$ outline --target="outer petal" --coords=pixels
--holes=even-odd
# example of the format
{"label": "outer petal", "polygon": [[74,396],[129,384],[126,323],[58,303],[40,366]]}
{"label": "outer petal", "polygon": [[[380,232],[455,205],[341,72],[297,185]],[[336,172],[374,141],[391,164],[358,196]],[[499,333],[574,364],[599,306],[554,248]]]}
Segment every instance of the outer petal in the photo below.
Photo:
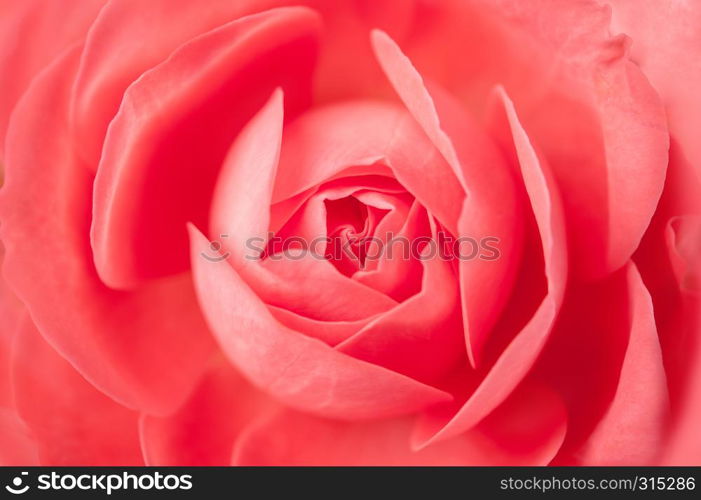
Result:
{"label": "outer petal", "polygon": [[701,127],[701,94],[697,91],[701,84],[701,3],[683,0],[606,0],[613,8],[612,28],[628,35],[632,38],[631,56],[639,65],[660,95],[666,109],[671,135],[680,145],[682,153],[695,166],[697,177],[701,178],[701,143],[698,139],[698,132]]}
{"label": "outer petal", "polygon": [[132,293],[115,292],[106,288],[94,272],[88,239],[93,175],[78,163],[68,138],[65,106],[80,52],[73,48],[37,78],[18,106],[8,132],[7,178],[0,197],[1,232],[6,254],[3,269],[7,280],[28,309],[42,335],[92,383],[126,405],[155,412],[168,411],[184,397],[202,369],[213,345],[197,306],[189,276],[185,275],[153,283]]}
{"label": "outer petal", "polygon": [[[26,315],[24,307],[9,289],[4,279],[0,278],[0,443],[4,443],[0,449],[0,465],[5,466],[34,465],[38,464],[37,448],[31,432],[21,420],[16,411],[15,405],[14,390],[12,386],[12,371],[11,360],[17,332]],[[4,257],[4,248],[0,244],[0,256]]]}
{"label": "outer petal", "polygon": [[680,332],[686,341],[684,346],[686,351],[684,375],[686,376],[686,382],[680,392],[681,397],[672,427],[667,448],[661,462],[666,465],[681,465],[698,466],[701,462],[701,437],[698,431],[698,423],[701,412],[701,397],[698,388],[701,383],[701,337],[697,334],[701,329],[701,298],[698,293],[687,293],[683,294],[683,303],[678,312],[679,324],[676,333]]}
{"label": "outer petal", "polygon": [[0,466],[31,466],[39,464],[36,444],[27,427],[13,410],[3,407],[0,410],[0,442],[4,443],[0,451]]}
{"label": "outer petal", "polygon": [[[517,211],[517,193],[509,167],[494,145],[486,137],[485,132],[481,130],[460,112],[460,104],[437,89],[433,92],[441,99],[436,101],[426,88],[420,74],[396,44],[383,32],[375,31],[372,35],[375,54],[392,85],[411,114],[446,161],[467,194],[462,206],[455,236],[474,238],[477,242],[486,237],[497,238],[503,257],[492,262],[478,259],[460,262],[460,279],[465,337],[469,359],[474,367],[480,359],[486,340],[508,297],[520,256],[521,240],[521,222],[519,217],[514,215]],[[433,210],[433,205],[426,205],[429,210]],[[439,110],[436,103],[442,104]],[[429,184],[426,189],[433,190]]]}
{"label": "outer petal", "polygon": [[548,287],[547,294],[529,321],[502,353],[479,385],[467,400],[457,411],[443,410],[427,414],[418,425],[414,438],[418,446],[424,446],[436,440],[455,436],[471,428],[486,416],[510,394],[528,373],[544,346],[562,303],[567,275],[567,264],[564,231],[559,195],[548,170],[544,166],[533,148],[529,138],[519,122],[513,105],[502,89],[497,92],[505,119],[505,126],[510,133],[519,160],[524,181],[538,226],[543,249]]}
{"label": "outer petal", "polygon": [[669,228],[668,249],[676,274],[680,288],[676,307],[669,312],[674,319],[665,325],[669,333],[669,341],[674,340],[672,355],[676,364],[677,384],[671,385],[677,398],[667,449],[661,461],[668,465],[697,465],[701,463],[701,436],[698,432],[698,421],[701,414],[701,395],[698,390],[701,379],[701,338],[698,334],[701,329],[701,294],[698,286],[701,281],[701,255],[699,251],[700,224],[698,215],[684,217],[674,220]]}
{"label": "outer petal", "polygon": [[73,113],[76,123],[76,135],[82,142],[80,146],[85,160],[96,166],[107,125],[116,113],[126,88],[144,72],[164,60],[179,46],[198,35],[239,18],[273,8],[285,6],[307,6],[318,10],[324,19],[324,28],[320,69],[316,78],[319,97],[325,101],[349,96],[366,96],[377,91],[382,76],[373,63],[366,34],[374,27],[380,26],[396,36],[403,37],[415,19],[415,0],[405,0],[400,10],[390,3],[371,0],[245,0],[207,0],[206,7],[193,0],[112,0],[100,14],[89,33],[74,94]]}
{"label": "outer petal", "polygon": [[208,247],[208,242],[195,228],[191,227],[193,272],[202,308],[224,351],[230,359],[252,383],[292,407],[324,416],[345,419],[378,418],[410,413],[450,399],[448,394],[378,366],[360,361],[335,351],[323,342],[305,336],[278,323],[260,300],[227,262],[212,263],[204,260],[199,254]]}
{"label": "outer petal", "polygon": [[105,0],[76,0],[67,5],[59,0],[1,0],[0,5],[0,73],[3,77],[2,90],[0,94],[0,172],[4,154],[5,138],[11,111],[34,77],[71,44],[83,38]]}
{"label": "outer petal", "polygon": [[[667,162],[668,134],[664,112],[659,98],[638,67],[631,62],[626,52],[629,41],[625,36],[612,37],[609,30],[610,9],[595,0],[492,0],[446,0],[429,7],[424,15],[424,31],[406,50],[423,74],[439,82],[478,111],[484,108],[486,94],[496,84],[502,84],[517,105],[522,122],[549,162],[561,192],[568,228],[569,247],[579,275],[599,277],[623,266],[637,247],[656,207],[663,185]],[[653,28],[658,19],[653,13],[650,17]]]}
{"label": "outer petal", "polygon": [[231,141],[277,86],[285,87],[289,114],[306,106],[310,95],[310,77],[315,57],[320,18],[306,7],[276,9],[237,20],[196,38],[176,51],[168,60],[146,73],[127,90],[119,112],[110,125],[95,182],[94,211],[91,239],[98,271],[106,283],[117,288],[130,288],[145,280],[186,270],[188,261],[186,221],[206,224],[214,182]]}
{"label": "outer petal", "polygon": [[701,220],[701,181],[690,163],[683,155],[677,142],[673,140],[670,152],[670,163],[664,191],[657,210],[643,240],[634,257],[635,263],[640,272],[653,300],[656,321],[672,402],[678,401],[688,382],[693,339],[696,335],[696,328],[688,307],[688,291],[694,290],[694,268],[699,266],[698,234],[694,234],[701,226],[693,222]]}
{"label": "outer petal", "polygon": [[[88,34],[72,96],[72,112],[79,151],[88,165],[97,167],[108,125],[117,112],[127,87],[143,73],[164,60],[178,47],[199,35],[243,16],[285,4],[285,0],[208,0],[206,7],[190,0],[151,0],[147,2],[136,0],[111,0],[105,7],[92,25]],[[82,10],[78,7],[68,10]]]}
{"label": "outer petal", "polygon": [[217,358],[184,405],[171,415],[163,417],[143,415],[140,424],[141,442],[146,464],[153,466],[221,466],[229,464],[233,446],[242,429],[260,414],[266,412],[271,403],[267,398],[253,388],[223,358]]}
{"label": "outer petal", "polygon": [[119,405],[98,391],[81,376],[42,339],[28,317],[22,326],[13,360],[13,379],[18,411],[36,438],[41,462],[48,465],[142,465],[142,461],[137,430],[138,414]]}
{"label": "outer petal", "polygon": [[553,392],[531,384],[528,389],[510,398],[481,424],[466,433],[416,452],[410,448],[411,420],[406,418],[366,423],[346,423],[321,419],[290,411],[283,412],[249,428],[241,438],[236,448],[233,459],[234,464],[247,465],[432,465],[546,465],[559,447],[565,434],[566,418],[562,404]]}
{"label": "outer petal", "polygon": [[[4,278],[0,277],[0,407],[6,407],[10,408],[14,406],[10,376],[10,366],[12,346],[14,342],[19,323],[26,313],[25,308],[10,289]],[[0,242],[0,260],[4,260],[4,248]]]}
{"label": "outer petal", "polygon": [[668,421],[669,402],[665,372],[650,297],[635,266],[631,264],[627,271],[628,290],[630,303],[630,334],[615,394],[606,414],[597,426],[589,440],[580,458],[584,465],[651,465],[656,462],[660,454]]}

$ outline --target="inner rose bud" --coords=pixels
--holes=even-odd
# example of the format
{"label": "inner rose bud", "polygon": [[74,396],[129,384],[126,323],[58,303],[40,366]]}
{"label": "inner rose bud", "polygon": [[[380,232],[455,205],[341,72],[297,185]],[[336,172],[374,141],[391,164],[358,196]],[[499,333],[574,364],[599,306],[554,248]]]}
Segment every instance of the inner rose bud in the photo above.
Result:
{"label": "inner rose bud", "polygon": [[[285,120],[284,93],[279,88],[240,133],[227,154],[217,180],[210,211],[209,234],[222,236],[220,258],[202,258],[207,240],[194,225],[190,227],[193,273],[200,302],[210,325],[229,358],[254,383],[288,405],[319,415],[337,418],[380,418],[410,413],[469,396],[473,381],[454,393],[454,381],[468,365],[480,362],[494,315],[506,304],[523,249],[522,218],[511,215],[511,208],[523,195],[516,187],[516,174],[491,140],[439,91],[435,102],[422,87],[411,87],[416,72],[384,34],[376,33],[376,48],[381,64],[398,67],[385,68],[401,102],[350,100],[312,108],[293,119]],[[468,238],[505,240],[509,259],[455,259],[446,242]],[[495,408],[523,375],[517,371],[497,376],[499,396],[479,405],[478,420]],[[436,106],[448,111],[444,125],[462,138],[460,150],[456,150],[435,118]],[[252,313],[250,328],[231,330],[232,323]],[[539,352],[537,345],[525,352],[524,371]],[[404,79],[410,86],[396,86],[395,72],[410,72]],[[537,212],[539,230],[547,232],[549,223]],[[251,256],[252,240],[263,244]]]}

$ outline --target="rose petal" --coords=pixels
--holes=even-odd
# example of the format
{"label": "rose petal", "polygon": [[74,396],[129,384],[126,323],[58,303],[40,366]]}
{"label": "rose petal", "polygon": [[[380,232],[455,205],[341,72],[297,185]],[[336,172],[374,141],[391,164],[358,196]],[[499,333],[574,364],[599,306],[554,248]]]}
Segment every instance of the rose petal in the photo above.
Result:
{"label": "rose petal", "polygon": [[562,404],[554,393],[546,389],[531,385],[528,390],[508,400],[479,426],[452,439],[434,444],[419,451],[410,448],[411,420],[406,418],[367,423],[347,423],[321,419],[291,411],[284,411],[249,428],[241,438],[236,447],[233,459],[235,465],[404,465],[545,465],[554,456],[565,434],[566,416]]}
{"label": "rose petal", "polygon": [[675,275],[680,290],[701,292],[701,260],[698,255],[701,250],[701,215],[686,215],[676,217],[670,220],[665,233],[668,250]]}
{"label": "rose petal", "polygon": [[82,39],[106,0],[75,0],[68,9],[64,3],[50,0],[1,0],[0,5],[0,72],[3,76],[2,94],[0,92],[0,172],[4,154],[5,144],[4,140],[12,110],[35,76],[72,44]]}
{"label": "rose petal", "polygon": [[674,0],[663,2],[652,0],[607,0],[612,7],[612,28],[625,33],[632,38],[631,57],[640,67],[660,95],[665,107],[671,135],[679,144],[683,155],[695,165],[697,176],[701,176],[701,145],[698,139],[698,131],[701,127],[701,116],[693,110],[701,109],[701,96],[697,90],[701,84],[701,67],[698,63],[698,54],[701,47],[701,5],[697,2]]}
{"label": "rose petal", "polygon": [[627,276],[630,298],[630,334],[614,397],[607,411],[587,442],[581,456],[582,463],[588,465],[653,465],[658,458],[666,429],[669,407],[666,379],[653,311],[651,299],[634,264],[629,265]]}
{"label": "rose petal", "polygon": [[266,241],[270,223],[270,208],[271,194],[279,160],[284,118],[283,93],[280,89],[276,89],[270,98],[238,135],[228,152],[217,180],[210,211],[210,227],[213,235],[226,235],[225,247],[233,254],[233,258],[237,265],[243,265],[247,241],[254,238],[259,238]]}
{"label": "rose petal", "polygon": [[66,103],[79,55],[79,48],[70,51],[38,77],[18,105],[8,131],[7,179],[0,195],[1,232],[6,251],[3,271],[8,282],[29,310],[42,335],[92,383],[127,406],[159,413],[170,409],[184,398],[203,367],[213,344],[197,306],[189,275],[184,275],[153,283],[132,293],[115,292],[104,286],[93,269],[88,238],[90,221],[92,174],[78,162],[68,140]]}
{"label": "rose petal", "polygon": [[694,231],[687,233],[685,224],[680,225],[678,221],[698,219],[701,214],[701,180],[696,174],[693,166],[683,155],[678,142],[671,140],[670,160],[665,187],[656,212],[642,241],[634,256],[634,260],[652,297],[670,393],[670,399],[675,402],[681,397],[688,380],[689,342],[694,333],[693,319],[689,315],[685,290],[690,291],[689,285],[693,285],[695,255],[700,252],[691,248],[690,259],[684,258],[678,253],[673,242],[677,237],[674,233],[681,229],[686,235],[680,238],[685,241]]}
{"label": "rose petal", "polygon": [[119,113],[110,124],[95,182],[94,217],[91,236],[96,265],[103,280],[112,287],[129,288],[145,279],[163,276],[185,270],[188,263],[186,221],[205,224],[216,176],[232,139],[278,86],[286,89],[288,110],[291,115],[308,103],[311,68],[314,62],[319,19],[315,12],[305,8],[282,8],[239,19],[194,39],[177,50],[168,60],[146,73],[126,91]]}
{"label": "rose petal", "polygon": [[4,443],[0,451],[0,466],[31,466],[38,465],[39,463],[36,445],[27,428],[14,411],[8,408],[0,407],[0,442]]}
{"label": "rose petal", "polygon": [[150,466],[223,466],[229,463],[234,443],[242,430],[255,417],[265,414],[270,403],[263,395],[254,389],[223,359],[217,359],[212,365],[183,406],[171,415],[163,417],[143,415],[140,422],[140,430],[141,442],[146,464]]}
{"label": "rose petal", "polygon": [[[371,36],[376,56],[393,87],[414,118],[445,159],[467,194],[462,206],[456,237],[470,237],[480,242],[485,237],[496,238],[501,244],[504,257],[491,262],[480,258],[460,261],[461,287],[463,298],[462,308],[466,343],[470,361],[475,367],[481,357],[489,332],[505,303],[515,275],[516,265],[520,259],[521,227],[518,217],[512,215],[516,210],[516,192],[513,178],[506,164],[494,145],[485,137],[485,133],[459,112],[460,104],[435,88],[436,102],[428,91],[421,76],[394,41],[382,32],[375,30]],[[424,180],[425,189],[441,189]],[[459,139],[459,150],[453,143]]]}
{"label": "rose petal", "polygon": [[[484,109],[487,93],[497,84],[504,85],[518,108],[522,122],[549,162],[555,180],[560,188],[568,227],[569,248],[577,274],[591,278],[600,277],[624,266],[637,247],[655,209],[663,186],[667,161],[668,135],[664,113],[660,100],[642,72],[627,56],[628,38],[610,34],[611,8],[596,0],[565,2],[557,0],[495,0],[489,3],[448,0],[430,6],[424,16],[423,35],[407,48],[407,52],[425,77],[439,82],[478,112]],[[651,33],[656,34],[659,20],[654,13],[648,16]],[[670,72],[669,77],[685,85],[688,80]],[[630,2],[632,16],[638,16],[637,2]],[[685,74],[684,63],[675,65]],[[680,50],[672,43],[669,50]],[[676,18],[670,25],[679,26]]]}
{"label": "rose petal", "polygon": [[[249,243],[255,243],[255,237],[263,245],[267,242],[270,220],[270,204],[281,138],[283,114],[281,93],[276,92],[247,125],[232,145],[219,176],[212,206],[211,224],[214,234],[222,235],[224,251],[231,256],[228,260],[237,270],[248,284],[267,304],[285,308],[294,312],[320,319],[352,321],[382,312],[397,304],[394,300],[342,275],[328,262],[306,253],[298,258],[294,256],[266,259],[262,261],[251,259]],[[219,260],[208,251],[199,256],[207,262]],[[318,216],[315,223],[320,224]]]}
{"label": "rose petal", "polygon": [[310,337],[319,339],[333,347],[342,342],[360,330],[378,316],[377,315],[369,316],[361,319],[349,321],[327,321],[310,318],[285,309],[273,306],[268,306],[269,310],[275,319],[288,328],[305,334]]}
{"label": "rose petal", "polygon": [[[0,277],[0,407],[8,407],[10,408],[14,406],[10,375],[10,368],[11,352],[17,330],[20,322],[26,313],[24,306],[10,289],[4,278]],[[4,260],[4,248],[0,242],[0,261]]]}
{"label": "rose petal", "polygon": [[[430,228],[425,209],[415,200],[406,216],[402,213],[389,213],[378,226],[376,233],[379,242],[371,244],[368,250],[365,269],[357,272],[353,275],[353,279],[384,293],[401,303],[421,290],[421,282],[423,275],[423,267],[418,255],[411,255],[417,253],[419,238],[425,238],[430,235]],[[401,220],[401,225],[399,230],[395,232],[394,228]]]}
{"label": "rose petal", "polygon": [[[111,0],[105,7],[90,28],[72,96],[71,108],[79,151],[88,165],[97,167],[108,125],[117,113],[127,87],[143,73],[166,59],[176,48],[201,34],[239,18],[285,4],[285,0],[210,0],[205,8],[189,0],[151,0],[146,3],[135,0]],[[83,10],[74,5],[68,12]]]}
{"label": "rose petal", "polygon": [[[373,164],[379,161],[391,167],[398,181],[451,230],[455,229],[464,192],[453,174],[422,131],[404,110],[391,104],[369,101],[350,101],[312,110],[290,125],[285,131],[281,156],[273,197],[273,202],[278,202],[329,179],[348,167]],[[299,170],[299,165],[304,165],[304,169]]]}
{"label": "rose petal", "polygon": [[191,225],[193,270],[202,308],[222,348],[229,358],[253,384],[292,407],[319,415],[344,419],[377,418],[410,413],[450,398],[448,394],[375,365],[369,364],[337,352],[319,340],[310,338],[280,325],[272,316],[265,306],[230,265],[223,261],[215,265],[200,258],[199,253],[208,246],[206,239]]}
{"label": "rose petal", "polygon": [[681,336],[684,341],[685,356],[680,359],[682,367],[681,371],[686,380],[677,390],[680,396],[677,411],[671,427],[666,449],[661,461],[663,465],[680,465],[697,466],[701,461],[701,437],[698,432],[698,418],[701,413],[701,398],[698,389],[701,378],[701,338],[698,334],[701,324],[701,301],[698,293],[683,292],[683,301],[681,306],[677,311],[678,321],[673,325],[674,333]]}
{"label": "rose petal", "polygon": [[383,293],[341,274],[330,262],[307,254],[299,258],[293,257],[283,257],[278,260],[266,259],[261,266],[250,266],[240,273],[246,282],[266,304],[285,308],[311,318],[333,321],[355,321],[390,310],[397,305],[396,301]]}
{"label": "rose petal", "polygon": [[564,230],[559,195],[548,170],[534,149],[516,114],[513,104],[502,89],[497,89],[497,96],[503,111],[502,126],[510,132],[519,161],[525,185],[528,192],[542,242],[548,288],[547,294],[530,320],[503,352],[474,392],[456,413],[446,419],[444,411],[428,414],[419,422],[414,437],[417,446],[425,446],[437,440],[452,437],[472,427],[485,417],[513,391],[530,369],[544,346],[562,303],[567,275],[567,266]]}
{"label": "rose petal", "polygon": [[142,463],[137,430],[138,414],[119,405],[97,390],[82,377],[43,340],[28,316],[21,327],[13,359],[13,381],[18,412],[36,438],[40,460],[44,464],[55,466],[60,465],[130,465]]}
{"label": "rose petal", "polygon": [[450,263],[431,253],[434,247],[427,246],[419,261],[423,266],[423,278],[420,292],[374,320],[357,333],[337,346],[337,350],[349,355],[390,369],[427,383],[436,382],[453,370],[460,360],[466,361],[460,315],[458,281]]}

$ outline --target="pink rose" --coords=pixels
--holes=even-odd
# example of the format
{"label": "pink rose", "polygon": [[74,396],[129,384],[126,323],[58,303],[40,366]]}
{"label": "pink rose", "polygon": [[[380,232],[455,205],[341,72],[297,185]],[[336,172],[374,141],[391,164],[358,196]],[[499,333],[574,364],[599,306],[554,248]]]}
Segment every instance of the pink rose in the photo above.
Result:
{"label": "pink rose", "polygon": [[302,464],[624,465],[701,463],[699,293],[701,127],[701,3],[678,0],[336,0],[152,0],[0,1],[0,134],[4,184],[0,196],[3,279],[1,289],[0,463],[64,465]]}

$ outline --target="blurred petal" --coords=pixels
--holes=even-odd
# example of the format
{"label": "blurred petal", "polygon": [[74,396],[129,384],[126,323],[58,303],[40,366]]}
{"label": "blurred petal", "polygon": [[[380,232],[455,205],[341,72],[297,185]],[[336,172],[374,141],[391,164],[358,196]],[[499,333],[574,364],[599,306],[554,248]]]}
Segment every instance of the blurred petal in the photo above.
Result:
{"label": "blurred petal", "polygon": [[0,451],[0,466],[32,466],[39,465],[37,447],[26,426],[19,418],[17,414],[11,409],[0,407],[0,442],[4,443]]}
{"label": "blurred petal", "polygon": [[223,359],[217,359],[206,373],[184,405],[171,415],[162,417],[143,415],[140,424],[140,436],[146,464],[152,466],[221,466],[229,464],[233,446],[242,429],[255,418],[260,418],[270,404],[266,397],[254,389]]}
{"label": "blurred petal", "polygon": [[555,454],[564,436],[566,428],[566,416],[563,406],[555,394],[544,388],[530,385],[528,389],[510,398],[482,423],[473,429],[451,439],[434,444],[419,451],[412,450],[410,444],[412,420],[408,418],[378,421],[369,423],[347,423],[317,418],[292,411],[284,411],[258,424],[254,424],[244,433],[236,447],[233,462],[238,465],[362,465],[430,465],[546,465]]}
{"label": "blurred petal", "polygon": [[43,340],[28,316],[21,329],[13,359],[13,376],[18,412],[36,438],[41,463],[52,466],[67,465],[142,465],[142,461],[137,429],[138,414],[119,405],[97,390],[82,377]]}
{"label": "blurred petal", "polygon": [[701,215],[686,215],[675,217],[669,221],[665,236],[672,265],[678,285],[681,290],[699,293],[701,289]]}
{"label": "blurred petal", "polygon": [[[11,383],[10,370],[11,354],[16,332],[21,321],[26,313],[24,306],[10,289],[4,278],[0,276],[0,407],[7,407],[11,408],[14,406]],[[0,263],[4,258],[4,248],[0,242]]]}
{"label": "blurred petal", "polygon": [[2,168],[6,134],[10,115],[14,107],[35,76],[47,66],[70,45],[83,39],[105,0],[76,0],[67,5],[59,0],[1,0],[0,5],[0,73],[3,77],[2,90],[0,94],[0,172]]}
{"label": "blurred petal", "polygon": [[685,382],[679,391],[680,396],[675,417],[673,421],[666,450],[662,458],[662,465],[680,465],[697,466],[701,461],[701,436],[698,431],[698,423],[701,412],[701,395],[698,388],[701,383],[701,336],[697,335],[701,328],[701,298],[698,293],[686,292],[683,295],[683,303],[677,311],[678,319],[675,330],[676,334],[682,337],[686,355],[682,358],[683,364],[682,373],[685,378]]}
{"label": "blurred petal", "polygon": [[132,293],[115,292],[104,286],[95,272],[89,245],[89,232],[93,175],[78,162],[67,135],[67,99],[80,52],[78,47],[69,51],[38,77],[20,102],[10,124],[7,155],[7,178],[0,195],[0,229],[6,250],[3,271],[8,282],[27,308],[38,328],[50,344],[93,384],[127,406],[157,413],[169,410],[184,398],[202,369],[213,344],[196,302],[189,275],[183,275],[152,283]]}
{"label": "blurred petal", "polygon": [[591,436],[580,458],[584,465],[654,465],[658,459],[668,422],[669,402],[666,379],[651,300],[635,265],[631,264],[627,271],[630,302],[630,334],[614,397],[607,411]]}
{"label": "blurred petal", "polygon": [[698,91],[701,83],[701,3],[685,0],[606,0],[613,7],[612,28],[632,37],[631,57],[640,67],[660,95],[665,107],[671,135],[679,143],[682,153],[695,166],[697,178],[701,178],[701,143],[698,139],[698,132],[701,127],[701,95]]}

